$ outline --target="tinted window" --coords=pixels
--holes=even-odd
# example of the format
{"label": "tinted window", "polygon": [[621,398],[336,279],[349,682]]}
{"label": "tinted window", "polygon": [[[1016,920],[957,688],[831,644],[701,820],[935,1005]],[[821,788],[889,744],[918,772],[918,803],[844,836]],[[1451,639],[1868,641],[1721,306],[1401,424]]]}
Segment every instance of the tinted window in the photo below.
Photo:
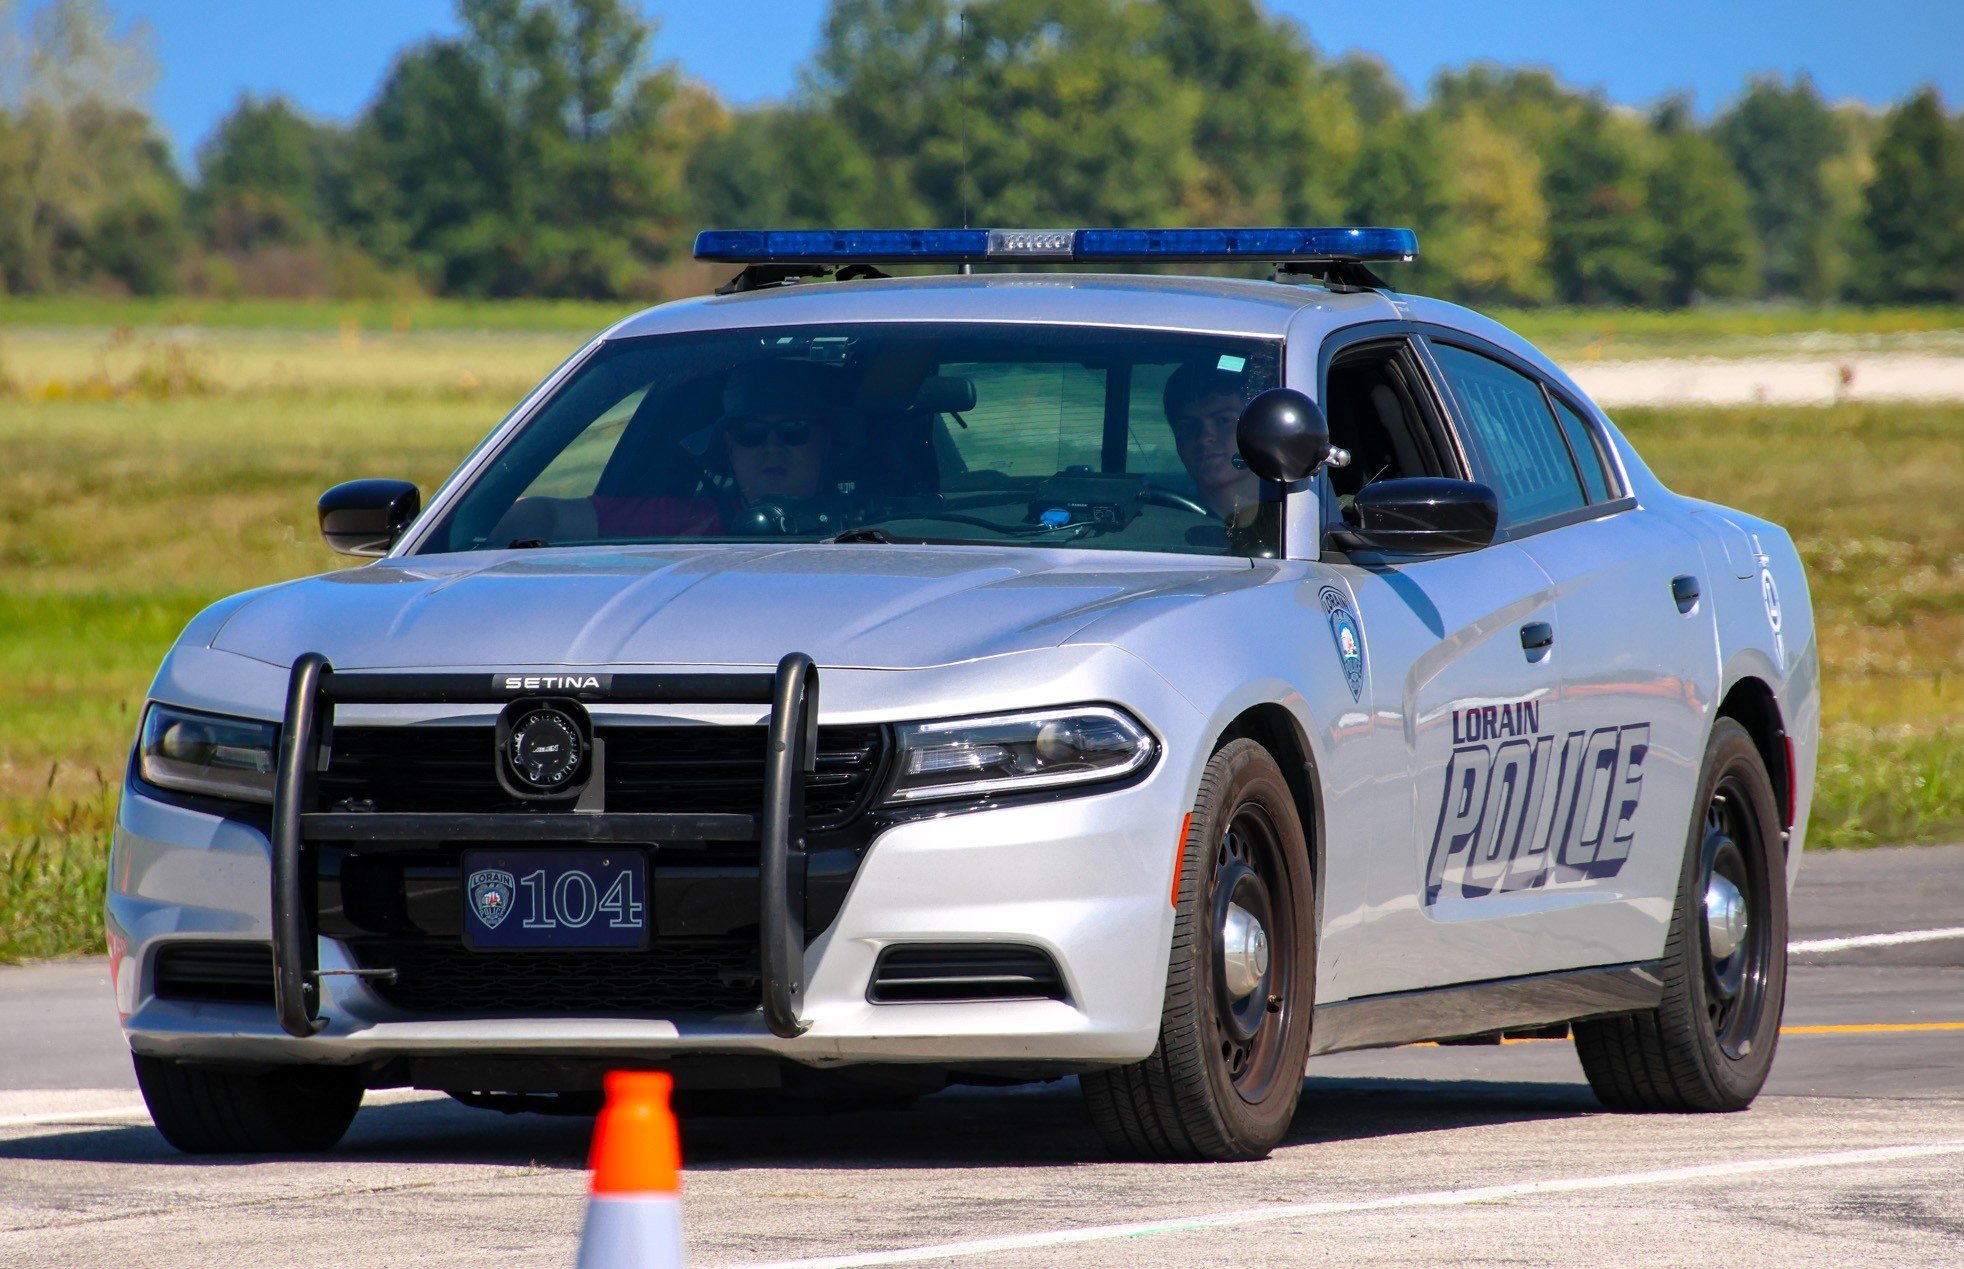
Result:
{"label": "tinted window", "polygon": [[1591,502],[1607,501],[1610,497],[1605,468],[1600,449],[1595,442],[1593,430],[1558,398],[1553,398],[1558,417],[1571,446],[1577,464],[1581,472]]}
{"label": "tinted window", "polygon": [[1539,383],[1487,357],[1442,343],[1434,348],[1450,385],[1461,406],[1479,477],[1493,486],[1501,504],[1503,524],[1520,524],[1583,506],[1583,488]]}
{"label": "tinted window", "polygon": [[880,538],[1218,554],[1272,554],[1280,524],[1278,504],[1260,502],[1258,480],[1237,461],[1234,427],[1244,402],[1278,381],[1281,347],[1277,341],[1062,326],[938,325],[904,323],[698,332],[617,340],[597,350],[479,470],[421,548],[428,551],[755,539],[819,541],[852,529],[879,529]]}

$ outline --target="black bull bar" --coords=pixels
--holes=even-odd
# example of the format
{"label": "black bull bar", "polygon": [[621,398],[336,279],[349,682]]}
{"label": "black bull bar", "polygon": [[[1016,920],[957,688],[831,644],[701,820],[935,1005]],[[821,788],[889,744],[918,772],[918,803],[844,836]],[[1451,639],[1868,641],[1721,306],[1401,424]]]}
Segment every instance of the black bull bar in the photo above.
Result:
{"label": "black bull bar", "polygon": [[617,813],[585,809],[551,813],[322,813],[316,809],[316,780],[336,704],[492,704],[502,698],[491,673],[335,672],[324,655],[309,652],[292,665],[278,755],[272,828],[272,933],[276,1008],[281,1027],[293,1037],[309,1037],[322,1029],[313,842],[361,842],[375,849],[413,849],[441,840],[597,842],[756,840],[760,843],[760,962],[763,1017],[773,1033],[786,1039],[799,1035],[810,1025],[801,1020],[806,830],[803,776],[814,770],[817,741],[818,673],[810,656],[792,652],[770,673],[636,673],[599,676],[604,687],[551,693],[565,699],[664,705],[753,704],[770,706],[761,806],[757,815]]}

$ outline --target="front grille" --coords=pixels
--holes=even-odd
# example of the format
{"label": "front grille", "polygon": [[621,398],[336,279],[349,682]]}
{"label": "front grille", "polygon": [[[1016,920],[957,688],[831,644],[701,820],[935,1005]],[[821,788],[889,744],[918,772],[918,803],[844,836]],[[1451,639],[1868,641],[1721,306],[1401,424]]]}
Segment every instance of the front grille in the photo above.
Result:
{"label": "front grille", "polygon": [[[321,808],[386,812],[481,813],[570,813],[571,801],[524,801],[505,792],[497,777],[495,731],[489,726],[336,727],[332,734],[328,769],[318,778]],[[762,726],[605,726],[596,733],[606,747],[606,802],[608,811],[656,813],[755,813],[761,809],[766,737]],[[815,829],[834,827],[853,817],[871,797],[885,754],[885,731],[877,726],[820,728],[814,771],[805,780],[808,823]]]}
{"label": "front grille", "polygon": [[678,1013],[731,1013],[758,1009],[760,1001],[758,950],[754,939],[656,939],[648,950],[633,952],[563,951],[472,952],[453,941],[432,939],[350,939],[349,949],[361,967],[395,969],[394,982],[373,978],[368,985],[382,998],[402,1008],[430,1014],[545,1016],[583,1014],[667,1016]]}
{"label": "front grille", "polygon": [[154,970],[154,992],[159,998],[237,1003],[272,1003],[274,996],[274,974],[271,945],[260,943],[233,942],[172,942],[159,949]]}
{"label": "front grille", "polygon": [[[767,739],[762,727],[602,728],[606,746],[609,811],[660,813],[756,813],[761,806]],[[877,773],[883,753],[883,730],[876,727],[821,728],[813,772],[805,778],[806,818],[815,827],[831,826],[848,818],[859,808]]]}
{"label": "front grille", "polygon": [[878,959],[867,998],[875,1004],[1067,998],[1062,978],[1054,959],[1039,948],[1000,944],[905,944],[887,947]]}

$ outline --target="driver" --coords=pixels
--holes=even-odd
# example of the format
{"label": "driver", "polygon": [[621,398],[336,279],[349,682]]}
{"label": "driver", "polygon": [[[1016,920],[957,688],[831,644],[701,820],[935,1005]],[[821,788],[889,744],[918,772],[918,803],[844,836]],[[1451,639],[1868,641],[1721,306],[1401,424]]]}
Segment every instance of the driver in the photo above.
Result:
{"label": "driver", "polygon": [[1163,392],[1163,408],[1174,435],[1177,452],[1198,490],[1202,502],[1217,516],[1228,521],[1259,500],[1259,479],[1240,464],[1236,443],[1236,429],[1246,398],[1242,375],[1219,370],[1206,362],[1189,362],[1179,367],[1168,379]]}
{"label": "driver", "polygon": [[721,413],[714,422],[681,439],[680,446],[712,472],[728,472],[729,485],[690,496],[614,497],[595,495],[589,499],[596,528],[587,535],[612,538],[708,537],[825,530],[837,522],[840,497],[826,499],[825,479],[834,447],[838,409],[845,396],[841,370],[835,366],[801,360],[775,359],[740,363],[729,372],[720,395]]}
{"label": "driver", "polygon": [[832,447],[832,420],[840,395],[836,368],[818,363],[782,360],[746,363],[733,370],[724,392],[724,413],[715,426],[722,452],[734,477],[737,495],[745,508],[762,501],[805,502],[820,496]]}

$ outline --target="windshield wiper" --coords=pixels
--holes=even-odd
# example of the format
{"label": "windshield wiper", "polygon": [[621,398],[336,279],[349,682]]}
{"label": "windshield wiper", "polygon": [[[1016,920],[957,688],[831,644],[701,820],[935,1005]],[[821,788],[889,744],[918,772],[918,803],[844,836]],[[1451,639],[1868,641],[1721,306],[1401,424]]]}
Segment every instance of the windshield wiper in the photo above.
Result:
{"label": "windshield wiper", "polygon": [[868,543],[885,544],[896,544],[900,540],[885,529],[872,526],[863,526],[845,530],[832,537],[822,540],[825,542],[839,544]]}
{"label": "windshield wiper", "polygon": [[507,549],[536,549],[548,547],[552,544],[543,539],[535,538],[522,538],[509,541]]}

